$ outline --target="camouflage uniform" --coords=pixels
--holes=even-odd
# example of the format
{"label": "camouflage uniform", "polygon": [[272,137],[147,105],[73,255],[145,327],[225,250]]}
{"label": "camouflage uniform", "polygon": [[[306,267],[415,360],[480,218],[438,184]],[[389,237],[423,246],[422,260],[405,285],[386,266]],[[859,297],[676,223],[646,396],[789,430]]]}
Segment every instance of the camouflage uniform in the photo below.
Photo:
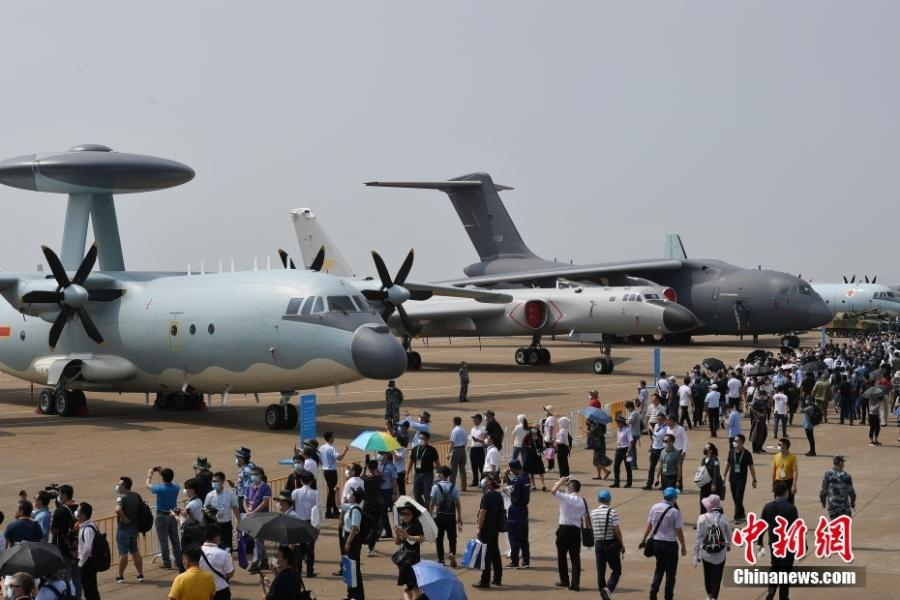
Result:
{"label": "camouflage uniform", "polygon": [[833,468],[824,474],[822,485],[819,496],[821,502],[826,508],[830,520],[842,515],[851,516],[851,508],[855,507],[856,497],[851,475],[842,469]]}
{"label": "camouflage uniform", "polygon": [[827,423],[828,407],[832,399],[832,392],[830,384],[827,380],[820,379],[816,383],[812,391],[812,395],[815,402],[822,411],[823,418],[823,422]]}

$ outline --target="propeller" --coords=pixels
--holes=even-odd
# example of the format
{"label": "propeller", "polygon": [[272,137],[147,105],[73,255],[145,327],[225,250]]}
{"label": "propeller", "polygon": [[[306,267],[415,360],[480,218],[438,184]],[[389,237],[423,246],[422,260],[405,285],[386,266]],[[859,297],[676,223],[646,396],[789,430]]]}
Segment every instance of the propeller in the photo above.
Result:
{"label": "propeller", "polygon": [[415,251],[411,249],[396,275],[392,280],[381,256],[377,252],[372,251],[373,260],[382,285],[380,290],[362,290],[363,295],[370,301],[381,301],[385,306],[381,316],[386,321],[396,309],[407,334],[413,335],[415,328],[402,305],[407,299],[425,299],[432,294],[427,291],[411,291],[403,286],[412,267]]}
{"label": "propeller", "polygon": [[[319,272],[323,268],[325,257],[325,247],[322,245],[308,268],[308,270]],[[293,261],[289,256],[287,252],[282,249],[278,249],[279,256],[284,268],[297,269]]]}
{"label": "propeller", "polygon": [[51,349],[55,348],[64,327],[73,316],[77,315],[88,336],[98,344],[102,344],[104,339],[85,308],[87,301],[111,302],[118,299],[125,293],[125,289],[102,289],[88,290],[83,287],[96,262],[98,251],[95,242],[88,251],[71,281],[60,260],[53,250],[46,246],[42,246],[43,253],[58,287],[56,291],[35,291],[27,293],[20,300],[27,304],[58,304],[61,310],[50,329],[49,342]]}
{"label": "propeller", "polygon": [[868,277],[869,276],[865,275],[865,282],[868,283],[876,284],[877,276],[873,276],[871,282],[870,282]]}

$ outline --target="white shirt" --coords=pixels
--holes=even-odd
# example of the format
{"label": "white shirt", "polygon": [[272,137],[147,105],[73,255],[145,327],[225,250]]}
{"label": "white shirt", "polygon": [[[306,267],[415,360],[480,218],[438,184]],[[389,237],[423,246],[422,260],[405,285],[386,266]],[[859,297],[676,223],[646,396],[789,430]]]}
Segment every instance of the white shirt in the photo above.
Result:
{"label": "white shirt", "polygon": [[313,458],[308,458],[304,460],[303,466],[304,470],[310,473],[315,477],[317,476],[318,464]]}
{"label": "white shirt", "polygon": [[662,394],[668,394],[669,390],[669,384],[667,380],[663,378],[660,378],[657,383],[657,391]]}
{"label": "white shirt", "polygon": [[202,556],[199,562],[199,568],[212,574],[215,582],[215,588],[217,592],[225,589],[229,587],[229,582],[213,572],[213,568],[224,576],[235,571],[231,556],[229,552],[220,548],[215,544],[207,542],[201,546],[201,551],[207,559],[205,561]]}
{"label": "white shirt", "polygon": [[720,400],[721,396],[717,390],[712,390],[706,395],[705,402],[708,408],[718,408],[720,404]]}
{"label": "white shirt", "polygon": [[657,423],[652,432],[652,449],[657,450],[661,450],[665,447],[664,438],[668,431],[668,428],[666,424],[661,424]]}
{"label": "white shirt", "polygon": [[325,443],[319,447],[319,452],[322,463],[322,470],[337,470],[337,460],[338,454],[334,446],[328,443]]}
{"label": "white shirt", "polygon": [[318,492],[304,484],[301,488],[296,489],[292,492],[291,497],[294,503],[294,510],[300,519],[308,521],[312,519],[312,511],[318,509]]}
{"label": "white shirt", "polygon": [[484,472],[498,472],[499,470],[501,458],[500,453],[496,446],[489,446],[486,452],[484,467]]}
{"label": "white shirt", "polygon": [[513,431],[513,448],[521,448],[524,440],[525,435],[527,431],[521,423],[516,425]]}
{"label": "white shirt", "polygon": [[482,424],[477,426],[473,426],[470,430],[469,437],[470,447],[484,447],[484,440],[486,433],[486,429]]}
{"label": "white shirt", "polygon": [[89,519],[80,525],[78,536],[78,566],[83,567],[88,559],[91,555],[92,547],[96,531],[96,525]]}
{"label": "white shirt", "polygon": [[773,400],[774,402],[774,413],[783,415],[788,413],[787,404],[788,406],[788,397],[784,394],[780,392],[774,394]]}
{"label": "white shirt", "polygon": [[556,443],[562,445],[569,446],[569,434],[568,429],[560,428],[556,435]]}
{"label": "white shirt", "polygon": [[202,524],[204,519],[203,510],[203,501],[199,497],[195,497],[188,501],[182,514],[183,516],[192,518],[194,524]]}
{"label": "white shirt", "polygon": [[408,449],[404,447],[400,447],[394,451],[394,457],[395,455],[394,463],[397,467],[398,473],[405,473],[406,466],[408,459]]}
{"label": "white shirt", "polygon": [[568,525],[582,527],[583,519],[586,514],[586,504],[584,498],[577,494],[573,494],[557,491],[554,494],[560,505],[558,525]]}
{"label": "white shirt", "polygon": [[213,506],[217,509],[216,517],[217,523],[226,523],[232,521],[233,513],[233,509],[238,510],[238,501],[236,495],[229,489],[224,489],[220,492],[212,491],[206,496],[204,503],[205,507]]}
{"label": "white shirt", "polygon": [[681,452],[686,452],[688,447],[688,439],[684,428],[677,424],[673,427],[666,426],[666,433],[671,433],[674,437],[674,447]]}
{"label": "white shirt", "polygon": [[362,479],[358,476],[354,476],[347,479],[343,487],[341,497],[341,501],[346,501],[352,489],[364,489],[364,483]]}
{"label": "white shirt", "polygon": [[679,407],[686,407],[690,406],[692,396],[690,387],[686,385],[681,385],[678,389]]}
{"label": "white shirt", "polygon": [[452,447],[465,447],[467,440],[467,435],[464,429],[460,426],[454,426],[454,428],[452,429],[449,437]]}
{"label": "white shirt", "polygon": [[728,396],[731,398],[739,398],[741,395],[741,389],[742,385],[740,380],[733,377],[728,380],[727,384],[728,392]]}
{"label": "white shirt", "polygon": [[544,418],[544,422],[542,428],[542,436],[546,444],[553,441],[554,437],[554,432],[556,428],[557,421],[555,415],[550,415]]}

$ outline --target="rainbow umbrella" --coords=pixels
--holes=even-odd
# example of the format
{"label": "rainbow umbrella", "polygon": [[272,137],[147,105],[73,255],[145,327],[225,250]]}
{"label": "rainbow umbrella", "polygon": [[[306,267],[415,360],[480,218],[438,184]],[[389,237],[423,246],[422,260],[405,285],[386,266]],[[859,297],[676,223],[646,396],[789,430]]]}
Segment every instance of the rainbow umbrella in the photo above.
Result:
{"label": "rainbow umbrella", "polygon": [[385,432],[373,431],[365,431],[357,436],[351,443],[350,446],[366,451],[385,452],[389,452],[400,448],[400,445],[395,438]]}

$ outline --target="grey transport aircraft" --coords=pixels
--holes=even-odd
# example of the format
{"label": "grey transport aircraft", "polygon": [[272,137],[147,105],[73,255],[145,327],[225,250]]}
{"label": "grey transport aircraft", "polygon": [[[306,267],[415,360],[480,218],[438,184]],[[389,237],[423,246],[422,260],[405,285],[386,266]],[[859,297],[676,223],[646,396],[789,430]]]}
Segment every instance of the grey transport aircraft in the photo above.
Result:
{"label": "grey transport aircraft", "polygon": [[526,246],[497,192],[512,188],[496,185],[488,173],[474,173],[446,181],[416,181],[370,182],[368,186],[440,190],[448,195],[481,260],[464,268],[467,279],[441,283],[486,286],[555,286],[561,280],[609,285],[653,285],[663,288],[665,297],[686,307],[696,315],[701,324],[689,333],[666,336],[675,341],[688,341],[693,334],[740,335],[785,334],[783,342],[796,348],[800,339],[790,333],[811,329],[831,321],[831,310],[807,282],[787,273],[743,268],[715,259],[658,258],[583,265],[562,264],[538,257]]}

